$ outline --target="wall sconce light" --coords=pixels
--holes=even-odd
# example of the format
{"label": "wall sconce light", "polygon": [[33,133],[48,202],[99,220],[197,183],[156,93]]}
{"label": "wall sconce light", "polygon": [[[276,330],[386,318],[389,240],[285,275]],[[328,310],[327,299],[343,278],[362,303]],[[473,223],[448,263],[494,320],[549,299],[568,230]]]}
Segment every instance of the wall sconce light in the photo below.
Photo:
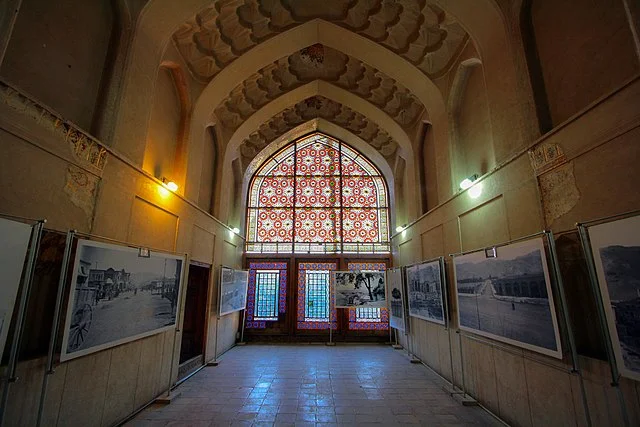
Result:
{"label": "wall sconce light", "polygon": [[471,187],[476,180],[477,180],[479,175],[475,174],[465,179],[460,183],[460,189],[465,190]]}
{"label": "wall sconce light", "polygon": [[396,228],[396,232],[399,233],[405,230],[407,226],[407,224],[405,224],[401,226],[397,226]]}
{"label": "wall sconce light", "polygon": [[171,181],[170,181],[165,177],[163,177],[162,180],[163,185],[167,188],[173,192],[175,192],[177,191],[179,187],[178,186],[175,182]]}
{"label": "wall sconce light", "polygon": [[235,227],[231,228],[231,231],[236,234],[239,234],[240,230],[238,229],[240,228]]}

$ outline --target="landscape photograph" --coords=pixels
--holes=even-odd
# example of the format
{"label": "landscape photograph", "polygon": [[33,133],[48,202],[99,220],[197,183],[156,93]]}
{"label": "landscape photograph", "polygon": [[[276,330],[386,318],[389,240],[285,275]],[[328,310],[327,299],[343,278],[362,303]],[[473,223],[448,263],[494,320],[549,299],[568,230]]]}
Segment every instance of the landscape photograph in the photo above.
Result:
{"label": "landscape photograph", "polygon": [[496,248],[494,257],[483,250],[454,257],[459,323],[461,329],[489,337],[556,357],[561,358],[561,344],[542,237],[502,246]]}

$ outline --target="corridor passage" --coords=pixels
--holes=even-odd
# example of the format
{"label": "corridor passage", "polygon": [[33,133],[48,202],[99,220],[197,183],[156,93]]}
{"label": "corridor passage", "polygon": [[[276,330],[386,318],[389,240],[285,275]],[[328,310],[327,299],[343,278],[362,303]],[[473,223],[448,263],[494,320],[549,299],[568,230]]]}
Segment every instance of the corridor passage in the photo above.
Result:
{"label": "corridor passage", "polygon": [[502,426],[500,422],[479,407],[463,407],[442,390],[443,381],[423,365],[409,363],[406,352],[381,345],[365,344],[361,345],[349,344],[327,347],[323,345],[255,345],[233,348],[220,358],[220,366],[206,367],[177,388],[183,393],[169,405],[151,405],[126,426],[215,426],[238,425],[268,426],[391,425],[418,424],[428,426]]}

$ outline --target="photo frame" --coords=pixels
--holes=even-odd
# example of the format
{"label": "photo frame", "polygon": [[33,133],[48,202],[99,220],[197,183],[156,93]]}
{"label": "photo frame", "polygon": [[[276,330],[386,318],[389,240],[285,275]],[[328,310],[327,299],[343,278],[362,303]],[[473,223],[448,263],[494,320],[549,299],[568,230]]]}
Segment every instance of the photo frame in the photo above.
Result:
{"label": "photo frame", "polygon": [[236,270],[225,266],[221,266],[220,275],[219,298],[218,297],[219,305],[218,310],[220,317],[246,308],[249,277],[249,270]]}
{"label": "photo frame", "polygon": [[335,308],[387,308],[386,287],[386,278],[385,271],[334,271],[332,275],[334,285],[335,303]]}
{"label": "photo frame", "polygon": [[0,271],[2,271],[2,286],[0,286],[0,360],[4,352],[16,300],[20,287],[23,270],[29,249],[31,234],[33,227],[29,224],[4,218],[0,218],[0,234],[2,237],[2,244],[0,247]]}
{"label": "photo frame", "polygon": [[406,296],[403,276],[403,272],[401,268],[393,268],[386,271],[389,305],[389,326],[403,332],[404,332],[407,326],[406,309]]}
{"label": "photo frame", "polygon": [[442,257],[435,259],[426,261],[408,266],[405,268],[406,279],[408,310],[409,316],[446,326],[447,322],[447,314],[445,309],[447,296],[446,287],[446,281],[444,265],[444,259]]}
{"label": "photo frame", "polygon": [[640,216],[637,215],[586,227],[589,244],[585,246],[590,251],[596,275],[595,284],[601,300],[607,329],[610,337],[615,363],[621,375],[640,382],[640,323],[637,319],[637,314],[640,310]]}
{"label": "photo frame", "polygon": [[182,285],[184,279],[185,257],[180,255],[151,251],[148,258],[139,256],[138,248],[83,239],[78,239],[76,248],[67,307],[60,360],[64,361],[89,354],[175,328],[179,315]]}
{"label": "photo frame", "polygon": [[458,310],[458,322],[460,330],[466,331],[560,359],[562,358],[562,349],[560,335],[543,238],[539,237],[500,246],[495,257],[487,258],[484,249],[460,255],[454,256],[455,285],[454,289]]}

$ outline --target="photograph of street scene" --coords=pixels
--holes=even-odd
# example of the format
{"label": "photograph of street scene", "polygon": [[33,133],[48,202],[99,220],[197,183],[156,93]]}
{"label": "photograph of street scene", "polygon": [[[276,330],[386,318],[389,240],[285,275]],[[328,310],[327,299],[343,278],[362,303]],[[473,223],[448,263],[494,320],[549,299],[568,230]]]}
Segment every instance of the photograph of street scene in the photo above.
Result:
{"label": "photograph of street scene", "polygon": [[149,257],[138,256],[138,249],[84,240],[79,240],[77,249],[66,321],[62,360],[66,360],[126,342],[173,327],[176,323],[183,265],[183,259],[177,256],[152,252]]}
{"label": "photograph of street scene", "polygon": [[387,307],[385,291],[385,275],[384,271],[339,271],[335,273],[335,283],[336,307],[340,308],[351,307],[374,307],[378,308]]}
{"label": "photograph of street scene", "polygon": [[562,356],[558,329],[551,292],[542,238],[537,238],[496,248],[496,257],[487,257],[486,251],[481,251],[454,257],[459,320],[460,328],[559,358]]}
{"label": "photograph of street scene", "polygon": [[395,268],[387,270],[387,276],[390,292],[390,319],[389,317],[390,326],[401,331],[405,331],[405,317],[404,294],[402,276],[402,270],[399,268]]}
{"label": "photograph of street scene", "polygon": [[640,321],[638,317],[640,310],[640,217],[637,216],[591,227],[589,232],[599,283],[618,367],[622,374],[633,379],[640,380]]}
{"label": "photograph of street scene", "polygon": [[409,315],[429,321],[434,322],[445,325],[441,276],[441,268],[440,261],[437,260],[408,267],[406,271],[407,281]]}
{"label": "photograph of street scene", "polygon": [[236,311],[243,310],[246,306],[249,271],[236,270],[222,266],[221,271],[220,298],[220,316],[225,315]]}

